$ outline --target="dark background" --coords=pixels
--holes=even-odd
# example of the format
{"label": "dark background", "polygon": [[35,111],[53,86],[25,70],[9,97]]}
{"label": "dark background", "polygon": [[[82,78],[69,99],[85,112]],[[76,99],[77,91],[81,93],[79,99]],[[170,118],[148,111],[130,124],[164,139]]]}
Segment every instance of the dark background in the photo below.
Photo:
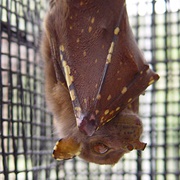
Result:
{"label": "dark background", "polygon": [[138,43],[151,67],[161,76],[160,80],[155,84],[147,89],[145,96],[141,96],[140,115],[143,119],[144,131],[142,138],[142,142],[147,142],[147,147],[144,152],[134,151],[124,156],[115,166],[101,166],[85,162],[77,158],[63,162],[56,162],[51,156],[54,144],[53,135],[52,117],[45,105],[44,90],[43,61],[39,54],[39,48],[42,26],[42,22],[49,3],[45,0],[0,0],[0,108],[0,179],[5,180],[12,180],[16,179],[21,180],[53,180],[57,179],[78,180],[97,180],[155,180],[180,180],[180,164],[179,160],[180,152],[180,59],[180,0],[127,0],[127,7],[134,34]]}

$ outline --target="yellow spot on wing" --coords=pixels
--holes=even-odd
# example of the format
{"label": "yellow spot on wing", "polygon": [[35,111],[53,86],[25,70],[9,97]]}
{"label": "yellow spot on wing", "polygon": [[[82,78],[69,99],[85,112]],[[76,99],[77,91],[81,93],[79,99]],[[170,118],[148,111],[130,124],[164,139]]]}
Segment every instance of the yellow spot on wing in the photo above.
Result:
{"label": "yellow spot on wing", "polygon": [[112,54],[114,50],[114,44],[116,43],[112,42],[110,48],[109,49],[109,53]]}
{"label": "yellow spot on wing", "polygon": [[101,99],[101,95],[99,93],[96,98],[98,100],[100,100]]}
{"label": "yellow spot on wing", "polygon": [[118,107],[117,106],[116,111],[119,111],[120,109],[120,107]]}
{"label": "yellow spot on wing", "polygon": [[95,17],[94,16],[91,20],[92,25],[95,21]]}
{"label": "yellow spot on wing", "polygon": [[125,94],[127,91],[127,87],[124,87],[121,92],[123,94]]}
{"label": "yellow spot on wing", "polygon": [[89,26],[88,30],[89,34],[92,30],[92,26]]}
{"label": "yellow spot on wing", "polygon": [[80,117],[82,112],[82,111],[81,107],[75,107],[74,109],[76,113],[75,112],[76,117]]}
{"label": "yellow spot on wing", "polygon": [[84,58],[87,54],[87,52],[85,50],[83,53]]}
{"label": "yellow spot on wing", "polygon": [[67,64],[65,67],[66,69],[66,71],[69,75],[71,72],[70,73],[70,68]]}
{"label": "yellow spot on wing", "polygon": [[111,62],[112,54],[108,54],[107,57],[106,64],[112,63]]}
{"label": "yellow spot on wing", "polygon": [[62,63],[64,69],[65,77],[67,84],[69,87],[72,83],[74,78],[72,78],[74,77],[70,75],[71,71],[70,72],[70,67],[68,66],[66,61],[64,59]]}
{"label": "yellow spot on wing", "polygon": [[76,41],[78,44],[80,41],[80,39],[78,37]]}
{"label": "yellow spot on wing", "polygon": [[62,64],[64,68],[67,64],[68,63],[64,60],[62,63]]}
{"label": "yellow spot on wing", "polygon": [[112,118],[111,118],[107,120],[106,123],[112,120]]}
{"label": "yellow spot on wing", "polygon": [[68,74],[66,74],[66,80],[68,87],[72,84],[73,80],[73,77]]}
{"label": "yellow spot on wing", "polygon": [[132,109],[132,104],[129,104],[128,107],[130,109]]}
{"label": "yellow spot on wing", "polygon": [[112,54],[114,50],[114,42],[112,42],[108,52],[106,63],[107,64],[111,63],[112,55]]}
{"label": "yellow spot on wing", "polygon": [[110,94],[107,99],[109,101],[112,97]]}
{"label": "yellow spot on wing", "polygon": [[105,116],[101,117],[101,122],[103,122],[104,118],[104,117]]}
{"label": "yellow spot on wing", "polygon": [[132,101],[132,99],[131,97],[128,101],[128,103]]}
{"label": "yellow spot on wing", "polygon": [[109,110],[107,109],[104,113],[105,115],[109,114]]}
{"label": "yellow spot on wing", "polygon": [[63,60],[63,56],[61,52],[60,54],[60,60],[62,61]]}
{"label": "yellow spot on wing", "polygon": [[81,111],[81,109],[82,108],[78,107],[73,108],[76,110],[74,111]]}
{"label": "yellow spot on wing", "polygon": [[114,110],[113,109],[110,113],[110,115],[113,115],[114,114]]}
{"label": "yellow spot on wing", "polygon": [[76,98],[74,90],[70,90],[71,101],[72,100],[73,102]]}
{"label": "yellow spot on wing", "polygon": [[60,49],[63,53],[65,49],[63,45],[60,45]]}
{"label": "yellow spot on wing", "polygon": [[120,28],[118,27],[116,27],[114,31],[114,34],[117,35],[119,34]]}

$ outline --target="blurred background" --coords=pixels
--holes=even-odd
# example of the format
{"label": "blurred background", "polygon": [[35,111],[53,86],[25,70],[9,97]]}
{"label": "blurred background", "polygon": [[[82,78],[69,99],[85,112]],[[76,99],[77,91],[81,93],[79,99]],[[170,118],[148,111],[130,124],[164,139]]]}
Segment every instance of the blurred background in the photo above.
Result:
{"label": "blurred background", "polygon": [[152,180],[180,180],[180,89],[180,0],[126,0],[129,18],[135,37],[139,45],[152,69],[156,71],[160,76],[160,80],[156,83],[147,89],[145,95],[140,97],[140,115],[143,121],[144,127],[144,132],[142,137],[142,141],[147,143],[147,147],[143,152],[135,151],[125,155],[115,166],[101,166],[85,162],[78,158],[66,161],[56,162],[51,156],[55,141],[53,135],[52,116],[46,107],[44,93],[43,61],[39,53],[40,38],[42,33],[42,20],[48,8],[48,0],[0,0],[0,138],[0,179],[5,180],[53,180],[57,179],[74,180]]}

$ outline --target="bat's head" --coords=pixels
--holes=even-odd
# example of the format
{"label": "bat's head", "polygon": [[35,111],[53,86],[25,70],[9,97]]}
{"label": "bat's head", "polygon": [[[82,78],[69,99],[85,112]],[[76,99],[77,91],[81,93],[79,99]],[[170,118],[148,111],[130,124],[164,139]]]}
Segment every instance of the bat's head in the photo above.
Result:
{"label": "bat's head", "polygon": [[54,149],[54,155],[53,153],[54,158],[63,160],[64,159],[68,159],[72,158],[77,155],[83,159],[87,161],[92,162],[99,164],[113,164],[117,163],[120,158],[126,153],[131,151],[134,149],[140,150],[144,150],[146,144],[139,141],[142,131],[142,124],[138,116],[131,112],[125,112],[121,113],[109,122],[104,125],[91,136],[87,136],[83,134],[79,135],[78,133],[77,137],[69,137],[62,139],[58,141]]}

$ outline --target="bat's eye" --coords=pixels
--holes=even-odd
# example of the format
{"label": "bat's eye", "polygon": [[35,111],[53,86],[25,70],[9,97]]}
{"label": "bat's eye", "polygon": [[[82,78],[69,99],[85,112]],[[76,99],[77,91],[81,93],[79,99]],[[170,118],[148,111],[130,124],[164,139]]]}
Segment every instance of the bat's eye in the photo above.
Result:
{"label": "bat's eye", "polygon": [[109,149],[109,147],[108,147],[102,143],[96,143],[95,145],[94,143],[93,149],[96,153],[101,154],[102,154],[106,153]]}

